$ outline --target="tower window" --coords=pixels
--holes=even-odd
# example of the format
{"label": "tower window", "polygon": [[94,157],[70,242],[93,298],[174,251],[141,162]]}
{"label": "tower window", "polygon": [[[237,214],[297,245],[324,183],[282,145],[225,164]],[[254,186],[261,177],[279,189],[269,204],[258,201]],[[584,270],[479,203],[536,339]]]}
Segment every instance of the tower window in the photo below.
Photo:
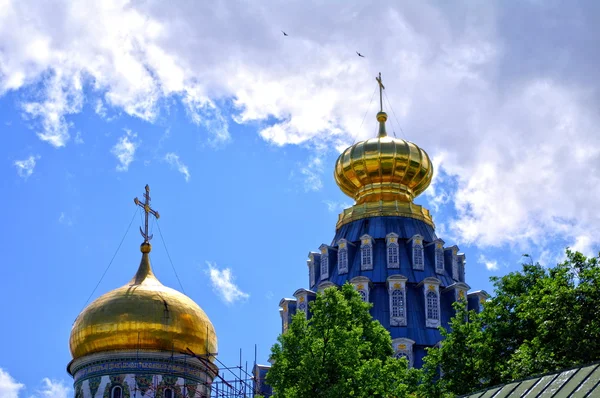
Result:
{"label": "tower window", "polygon": [[321,280],[328,278],[329,274],[328,276],[329,265],[327,249],[322,250],[321,261]]}
{"label": "tower window", "polygon": [[427,315],[427,321],[435,321],[435,322],[439,321],[439,301],[437,292],[431,290],[426,293],[427,307],[426,306]]}
{"label": "tower window", "polygon": [[363,239],[363,243],[361,246],[361,269],[364,270],[371,270],[373,269],[372,246],[370,239],[366,240],[367,244],[366,242],[365,244]]}
{"label": "tower window", "polygon": [[423,246],[420,244],[414,244],[412,249],[413,253],[413,267],[418,270],[423,270],[424,268],[424,259]]}
{"label": "tower window", "polygon": [[390,243],[388,246],[388,267],[393,268],[398,268],[399,266],[398,249],[398,244],[396,243]]}
{"label": "tower window", "polygon": [[402,326],[406,325],[405,304],[405,290],[398,288],[392,290],[390,298],[391,306],[391,318],[390,322],[392,326]]}
{"label": "tower window", "polygon": [[444,271],[444,258],[443,245],[440,243],[436,243],[435,252],[435,265],[436,273],[443,273]]}
{"label": "tower window", "polygon": [[457,250],[456,248],[452,250],[452,277],[453,279],[458,281],[459,279],[458,259],[457,256]]}
{"label": "tower window", "polygon": [[365,290],[361,289],[362,290],[358,290],[359,295],[360,295],[363,302],[367,302],[368,301],[367,294]]}
{"label": "tower window", "polygon": [[173,393],[171,389],[169,388],[168,388],[164,390],[164,398],[173,398]]}
{"label": "tower window", "polygon": [[348,272],[348,251],[346,247],[343,248],[338,251],[338,272],[339,274],[343,274]]}
{"label": "tower window", "polygon": [[111,398],[122,398],[122,388],[119,386],[114,386],[111,393]]}

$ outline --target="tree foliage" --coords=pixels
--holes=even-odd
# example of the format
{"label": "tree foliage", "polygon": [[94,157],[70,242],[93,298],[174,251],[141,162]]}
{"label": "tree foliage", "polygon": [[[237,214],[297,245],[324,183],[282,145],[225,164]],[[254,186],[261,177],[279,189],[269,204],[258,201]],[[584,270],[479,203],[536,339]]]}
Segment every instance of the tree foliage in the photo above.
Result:
{"label": "tree foliage", "polygon": [[[456,303],[457,313],[451,323],[451,332],[442,331],[445,338],[440,348],[430,349],[425,359],[423,388],[427,389],[429,396],[441,396],[445,393],[462,394],[517,379],[588,363],[600,359],[600,268],[597,258],[587,258],[581,254],[567,249],[565,261],[552,268],[545,268],[538,264],[524,264],[522,270],[502,277],[491,278],[495,288],[495,296],[486,302],[483,311],[479,314],[467,311],[464,304]],[[437,377],[437,369],[442,369],[443,375],[441,379]]]}
{"label": "tree foliage", "polygon": [[331,288],[326,289],[323,294],[318,294],[316,299],[310,306],[312,317],[307,321],[302,313],[295,314],[287,331],[279,336],[278,341],[273,347],[271,357],[275,361],[267,376],[267,383],[273,387],[275,397],[286,398],[306,397],[325,398],[352,397],[405,397],[417,390],[418,371],[408,368],[406,358],[392,358],[393,353],[390,335],[380,323],[372,318],[369,312],[370,304],[362,302],[360,296],[350,284],[345,284],[341,289]]}

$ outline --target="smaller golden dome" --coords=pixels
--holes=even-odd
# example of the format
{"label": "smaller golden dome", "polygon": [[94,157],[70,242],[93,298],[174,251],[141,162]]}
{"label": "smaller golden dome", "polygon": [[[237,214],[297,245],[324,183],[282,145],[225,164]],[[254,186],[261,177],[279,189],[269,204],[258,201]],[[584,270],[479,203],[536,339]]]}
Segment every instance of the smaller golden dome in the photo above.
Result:
{"label": "smaller golden dome", "polygon": [[433,225],[429,212],[418,205],[412,204],[413,200],[429,186],[433,176],[433,166],[427,153],[415,144],[401,139],[389,137],[386,132],[385,125],[387,114],[381,110],[376,117],[379,123],[378,137],[359,142],[346,149],[337,159],[334,172],[335,181],[342,191],[356,201],[355,205],[341,214],[338,226],[357,219],[374,216],[403,216],[417,218]]}
{"label": "smaller golden dome", "polygon": [[334,177],[338,185],[344,193],[356,200],[357,204],[369,202],[397,200],[404,202],[410,202],[428,187],[433,175],[433,166],[426,152],[415,144],[404,140],[387,136],[384,124],[388,116],[383,112],[379,112],[376,119],[381,123],[378,137],[359,142],[346,149],[338,158],[336,162]]}
{"label": "smaller golden dome", "polygon": [[[152,271],[149,259],[150,245],[147,241],[141,245],[142,257],[138,271],[129,283],[105,294],[97,299],[84,309],[74,323],[70,338],[70,348],[73,359],[100,352],[136,350],[155,351],[164,351],[189,354],[188,349],[197,355],[217,354],[217,340],[214,328],[207,315],[195,302],[185,295],[160,283]],[[210,355],[209,360],[215,360]]]}

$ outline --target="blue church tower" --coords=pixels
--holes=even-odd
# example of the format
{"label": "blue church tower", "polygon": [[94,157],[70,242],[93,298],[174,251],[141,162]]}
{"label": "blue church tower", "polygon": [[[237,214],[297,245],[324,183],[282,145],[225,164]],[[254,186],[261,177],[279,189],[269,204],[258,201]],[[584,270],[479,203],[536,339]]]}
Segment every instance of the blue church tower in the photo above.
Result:
{"label": "blue church tower", "polygon": [[[414,203],[414,199],[428,187],[433,175],[433,166],[427,153],[414,143],[388,136],[386,132],[387,114],[382,110],[376,115],[379,126],[377,137],[358,142],[345,150],[336,161],[334,173],[335,180],[341,190],[356,202],[353,206],[344,210],[339,216],[334,237],[330,244],[321,244],[317,251],[308,253],[308,289],[298,289],[291,298],[281,299],[282,332],[286,330],[292,315],[300,311],[310,317],[308,304],[315,299],[316,293],[328,287],[351,283],[365,300],[373,304],[371,313],[391,334],[395,355],[407,357],[410,366],[421,367],[426,348],[436,346],[442,339],[438,326],[447,327],[454,313],[452,305],[456,300],[466,300],[470,309],[479,311],[480,305],[488,296],[484,291],[468,293],[470,288],[465,279],[465,257],[456,245],[450,246],[436,234],[434,222],[428,210]],[[380,92],[380,105],[383,86],[379,76]]]}

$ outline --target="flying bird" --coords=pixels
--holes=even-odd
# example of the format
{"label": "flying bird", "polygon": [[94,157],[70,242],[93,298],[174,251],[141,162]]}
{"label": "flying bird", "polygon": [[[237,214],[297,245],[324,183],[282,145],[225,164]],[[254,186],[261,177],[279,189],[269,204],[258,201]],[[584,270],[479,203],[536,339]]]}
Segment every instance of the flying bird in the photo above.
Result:
{"label": "flying bird", "polygon": [[282,31],[280,32],[282,32],[284,36],[288,36],[288,34],[286,32]]}
{"label": "flying bird", "polygon": [[357,51],[356,52],[359,57],[364,57],[362,58],[366,57]]}

